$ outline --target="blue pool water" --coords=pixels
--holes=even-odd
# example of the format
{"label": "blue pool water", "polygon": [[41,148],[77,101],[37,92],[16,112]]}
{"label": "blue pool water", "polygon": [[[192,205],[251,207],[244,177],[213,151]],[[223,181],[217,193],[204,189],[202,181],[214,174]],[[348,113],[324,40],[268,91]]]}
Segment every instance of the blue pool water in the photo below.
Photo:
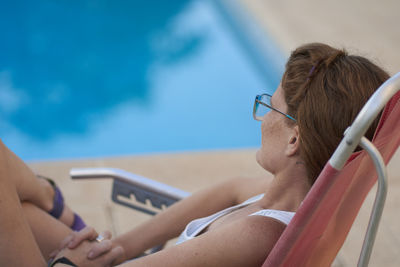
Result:
{"label": "blue pool water", "polygon": [[272,92],[279,82],[283,59],[275,53],[267,71],[263,72],[240,32],[232,23],[232,17],[224,12],[216,2],[211,0],[137,1],[95,1],[42,0],[38,1],[9,1],[0,11],[0,24],[2,35],[0,59],[0,138],[17,154],[25,160],[59,159],[121,155],[144,153],[252,147],[258,146],[260,137],[259,124],[252,119],[252,107],[255,94],[265,91]]}

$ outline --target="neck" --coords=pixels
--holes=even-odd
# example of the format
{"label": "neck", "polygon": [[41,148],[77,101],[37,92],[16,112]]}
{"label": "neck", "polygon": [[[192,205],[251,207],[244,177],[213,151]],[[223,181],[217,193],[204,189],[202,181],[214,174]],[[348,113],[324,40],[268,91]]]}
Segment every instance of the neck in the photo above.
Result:
{"label": "neck", "polygon": [[311,187],[308,180],[306,170],[304,164],[300,164],[299,165],[297,161],[293,161],[293,163],[288,165],[286,168],[276,173],[268,188],[266,190],[264,198],[260,201],[260,205],[266,208],[282,210],[296,211],[310,189]]}

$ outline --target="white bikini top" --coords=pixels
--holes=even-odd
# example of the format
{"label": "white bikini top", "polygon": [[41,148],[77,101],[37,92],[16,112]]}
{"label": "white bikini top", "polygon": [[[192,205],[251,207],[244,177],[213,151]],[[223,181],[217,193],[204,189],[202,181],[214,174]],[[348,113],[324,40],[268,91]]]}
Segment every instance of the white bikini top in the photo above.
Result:
{"label": "white bikini top", "polygon": [[[184,231],[180,235],[176,244],[182,243],[195,237],[200,233],[213,222],[219,218],[236,210],[253,203],[263,198],[264,194],[260,194],[251,198],[240,204],[227,208],[207,217],[197,219],[190,222],[186,227]],[[286,225],[288,225],[295,213],[295,212],[282,211],[280,210],[264,209],[251,214],[248,216],[255,216],[255,215],[268,217],[273,218],[280,221]]]}

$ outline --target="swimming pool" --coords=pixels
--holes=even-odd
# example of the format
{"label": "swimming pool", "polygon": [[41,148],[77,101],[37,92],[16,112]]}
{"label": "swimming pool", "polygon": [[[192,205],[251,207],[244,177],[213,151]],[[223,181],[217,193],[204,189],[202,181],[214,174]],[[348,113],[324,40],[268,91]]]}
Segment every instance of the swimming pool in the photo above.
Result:
{"label": "swimming pool", "polygon": [[283,64],[283,58],[270,42],[268,70],[263,69],[243,33],[243,29],[238,29],[236,20],[219,1],[184,0],[164,1],[127,1],[122,5],[117,1],[41,1],[22,5],[15,1],[8,2],[0,12],[0,18],[3,36],[0,59],[0,136],[11,149],[25,160],[61,159],[179,151],[253,147],[258,146],[260,141],[259,123],[252,120],[251,112],[255,94],[265,91],[272,92],[278,84]]}

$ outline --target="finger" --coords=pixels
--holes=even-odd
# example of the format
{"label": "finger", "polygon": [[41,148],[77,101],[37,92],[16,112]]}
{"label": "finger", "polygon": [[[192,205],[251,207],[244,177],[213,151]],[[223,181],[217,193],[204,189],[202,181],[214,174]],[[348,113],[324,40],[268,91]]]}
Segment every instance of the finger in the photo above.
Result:
{"label": "finger", "polygon": [[122,258],[124,254],[124,251],[122,247],[120,246],[116,246],[118,247],[115,247],[108,253],[103,256],[102,260],[104,265],[107,266],[113,266],[118,263],[118,258]]}
{"label": "finger", "polygon": [[111,239],[112,235],[110,231],[106,230],[107,231],[102,232],[100,235],[104,237],[106,239]]}
{"label": "finger", "polygon": [[53,258],[58,254],[60,250],[57,249],[57,250],[52,251],[49,255],[50,260],[51,259],[55,259]]}
{"label": "finger", "polygon": [[111,240],[106,239],[108,240],[103,240],[103,241],[93,246],[93,248],[89,251],[88,255],[88,259],[94,259],[103,254],[104,254],[112,249],[112,244]]}
{"label": "finger", "polygon": [[72,233],[67,236],[67,237],[62,240],[59,246],[59,250],[61,250],[65,248],[72,240],[74,238],[75,232]]}
{"label": "finger", "polygon": [[69,249],[73,249],[77,247],[82,241],[87,240],[94,240],[98,235],[98,234],[94,228],[89,226],[87,227],[78,232],[75,232],[72,240],[69,242],[68,247]]}

